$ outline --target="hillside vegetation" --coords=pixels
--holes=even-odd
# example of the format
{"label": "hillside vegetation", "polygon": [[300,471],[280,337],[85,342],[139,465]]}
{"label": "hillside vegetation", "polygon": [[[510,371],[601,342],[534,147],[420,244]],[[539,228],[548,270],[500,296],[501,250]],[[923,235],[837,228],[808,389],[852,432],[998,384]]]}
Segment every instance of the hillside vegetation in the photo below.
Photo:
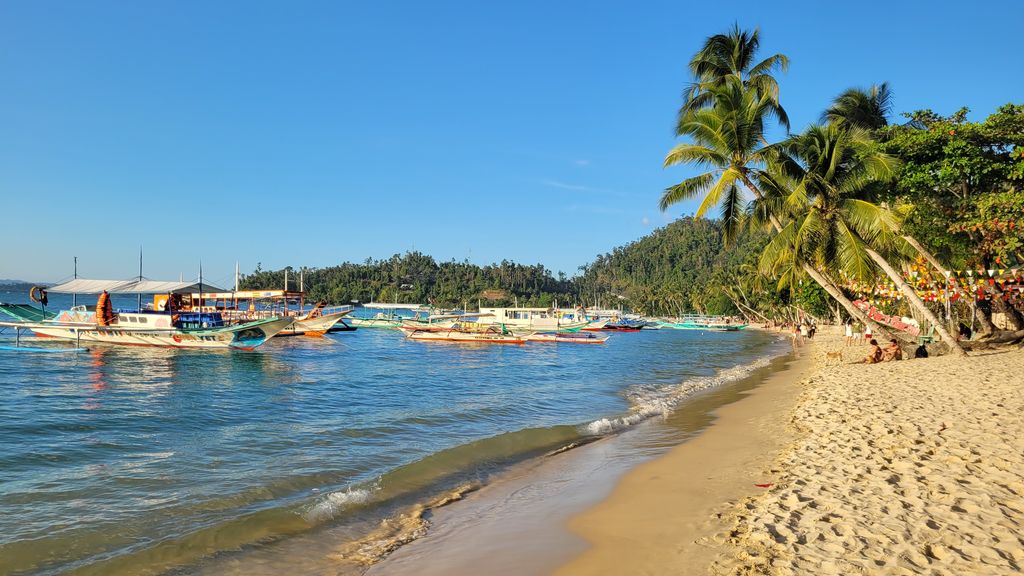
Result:
{"label": "hillside vegetation", "polygon": [[[650,314],[675,314],[681,312],[736,313],[737,309],[720,287],[731,282],[743,265],[752,263],[768,238],[760,234],[745,234],[730,248],[723,246],[720,222],[703,219],[682,218],[636,241],[599,256],[575,277],[556,276],[542,264],[524,265],[508,261],[482,266],[466,262],[448,261],[439,262],[424,253],[412,252],[382,260],[367,259],[364,263],[345,263],[330,267],[301,269],[306,290],[311,298],[337,303],[378,301],[382,302],[429,303],[444,307],[492,305],[551,306],[569,306],[580,304],[622,307]],[[244,289],[283,288],[285,270],[263,271],[258,266],[256,271],[241,280]],[[290,288],[297,289],[300,269],[289,268]]]}

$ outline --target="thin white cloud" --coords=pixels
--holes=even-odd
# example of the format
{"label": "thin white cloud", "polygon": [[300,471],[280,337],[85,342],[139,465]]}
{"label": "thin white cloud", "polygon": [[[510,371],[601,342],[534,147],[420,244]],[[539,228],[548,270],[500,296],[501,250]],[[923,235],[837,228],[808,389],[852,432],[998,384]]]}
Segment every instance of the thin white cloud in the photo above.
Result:
{"label": "thin white cloud", "polygon": [[587,159],[578,159],[574,161],[574,164],[581,167],[585,167],[590,165],[591,161]]}
{"label": "thin white cloud", "polygon": [[547,186],[557,188],[576,191],[594,192],[599,190],[587,186],[571,184],[553,180],[543,180],[542,183]]}
{"label": "thin white cloud", "polygon": [[584,205],[574,204],[565,207],[564,210],[571,213],[583,213],[607,215],[616,215],[626,213],[623,209],[605,206],[591,205]]}
{"label": "thin white cloud", "polygon": [[619,198],[630,198],[635,197],[630,194],[621,191],[584,185],[568,183],[551,179],[541,180],[541,184],[550,187],[578,192],[585,192],[589,194],[597,194]]}

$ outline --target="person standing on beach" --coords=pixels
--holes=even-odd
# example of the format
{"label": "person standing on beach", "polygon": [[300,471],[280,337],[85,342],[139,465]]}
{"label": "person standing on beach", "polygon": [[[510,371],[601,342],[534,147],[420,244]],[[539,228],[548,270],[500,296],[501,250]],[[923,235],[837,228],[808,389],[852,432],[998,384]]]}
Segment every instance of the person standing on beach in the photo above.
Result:
{"label": "person standing on beach", "polygon": [[872,341],[873,337],[872,329],[871,329],[870,325],[866,325],[864,330],[864,334],[865,340]]}
{"label": "person standing on beach", "polygon": [[853,341],[854,327],[853,325],[854,323],[852,319],[847,319],[845,326],[845,343],[846,347],[851,346]]}

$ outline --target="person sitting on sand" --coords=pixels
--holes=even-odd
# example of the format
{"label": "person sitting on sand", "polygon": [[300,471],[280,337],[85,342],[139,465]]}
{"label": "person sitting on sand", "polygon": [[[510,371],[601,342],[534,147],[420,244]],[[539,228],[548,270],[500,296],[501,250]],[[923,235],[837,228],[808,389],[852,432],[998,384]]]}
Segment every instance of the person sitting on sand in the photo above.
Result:
{"label": "person sitting on sand", "polygon": [[902,350],[896,340],[890,340],[889,345],[883,350],[882,361],[894,361],[903,359]]}
{"label": "person sitting on sand", "polygon": [[864,363],[869,364],[879,363],[882,359],[883,355],[883,351],[879,346],[877,340],[873,339],[870,342],[871,348],[868,355],[864,359]]}

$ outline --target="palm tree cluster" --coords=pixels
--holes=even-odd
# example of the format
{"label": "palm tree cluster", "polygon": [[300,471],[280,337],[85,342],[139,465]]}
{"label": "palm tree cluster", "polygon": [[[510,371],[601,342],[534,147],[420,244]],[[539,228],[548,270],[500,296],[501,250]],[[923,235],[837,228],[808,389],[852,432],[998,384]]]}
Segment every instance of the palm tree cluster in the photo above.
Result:
{"label": "palm tree cluster", "polygon": [[848,314],[872,326],[876,334],[889,333],[868,317],[844,293],[837,278],[872,279],[881,271],[897,285],[917,313],[929,322],[953,352],[963,354],[962,348],[896,269],[922,247],[900,230],[907,208],[890,206],[877,201],[877,191],[895,176],[899,162],[880,151],[874,134],[887,124],[891,95],[887,84],[844,91],[823,114],[820,122],[779,142],[769,142],[768,131],[774,123],[789,131],[788,117],[779,100],[779,87],[772,73],[786,70],[789,59],[778,53],[755,63],[760,41],[758,30],[746,31],[735,26],[729,33],[710,36],[688,65],[694,80],[684,93],[675,132],[689,141],[675,146],[663,160],[666,167],[684,164],[697,167],[703,172],[666,189],[659,204],[662,210],[681,201],[699,199],[698,218],[717,208],[726,244],[732,242],[743,228],[766,227],[774,232],[759,261],[758,273],[777,279],[778,287],[792,287],[807,277],[822,287]]}

